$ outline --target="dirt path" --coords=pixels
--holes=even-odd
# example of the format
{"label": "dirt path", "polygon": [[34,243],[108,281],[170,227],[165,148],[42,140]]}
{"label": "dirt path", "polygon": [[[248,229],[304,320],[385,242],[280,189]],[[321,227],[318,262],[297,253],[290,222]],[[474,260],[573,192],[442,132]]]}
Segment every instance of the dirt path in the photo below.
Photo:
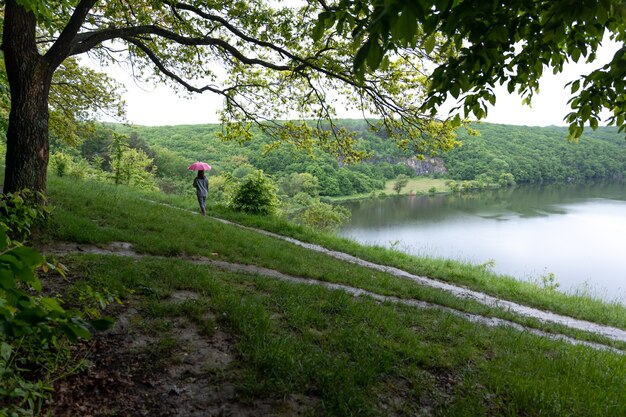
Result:
{"label": "dirt path", "polygon": [[[275,279],[307,285],[315,285],[335,290],[340,290],[357,297],[369,297],[380,302],[388,302],[426,309],[438,309],[474,322],[483,324],[491,327],[500,326],[505,326],[554,340],[561,340],[576,345],[582,345],[603,350],[610,350],[622,354],[626,352],[600,343],[595,343],[579,340],[565,335],[546,332],[503,319],[478,315],[435,304],[413,299],[406,299],[383,295],[351,286],[284,274],[275,270],[254,265],[238,264],[201,257],[176,257],[194,264],[211,266],[234,272],[254,274]],[[138,259],[143,258],[173,259],[167,257],[147,255],[138,253],[133,250],[131,244],[123,242],[115,242],[104,248],[72,243],[58,243],[42,248],[42,253],[60,256],[70,254],[83,253],[124,256]],[[483,294],[420,277],[414,276],[419,283],[422,279],[453,288],[455,294],[467,291],[476,294],[477,298],[469,297],[473,299],[480,300],[484,298],[498,301],[503,304],[487,304],[492,306],[512,305],[524,308],[525,316],[547,321],[543,319],[544,315],[559,317],[559,324],[567,325],[569,319],[573,323],[578,324],[582,321],[526,307]],[[317,250],[347,261],[381,270],[403,278],[413,275],[396,268],[387,267],[364,261],[341,252],[330,251],[324,248],[295,240],[260,230],[259,232],[287,240],[305,247],[313,246]],[[602,328],[603,332],[595,332],[592,325],[584,330],[605,336],[610,333],[611,339],[626,342],[626,333],[619,329],[588,322],[583,322]],[[567,326],[572,328],[583,329],[573,326]],[[539,312],[533,316],[533,311]],[[620,331],[625,335],[620,337]]]}
{"label": "dirt path", "polygon": [[608,338],[612,340],[626,342],[626,331],[621,329],[574,318],[530,307],[483,293],[422,276],[415,275],[400,269],[367,261],[345,253],[327,249],[319,245],[304,242],[263,230],[243,226],[223,219],[213,218],[218,221],[287,241],[296,245],[348,262],[387,273],[397,277],[414,281],[422,285],[442,290],[461,298],[469,299],[490,307],[501,308],[525,317],[535,318],[543,322],[559,324],[570,328],[594,333]]}
{"label": "dirt path", "polygon": [[[621,329],[542,310],[499,298],[483,293],[437,280],[413,274],[397,268],[379,264],[361,259],[349,254],[328,249],[316,244],[300,241],[296,239],[260,229],[250,227],[216,217],[209,217],[219,222],[286,241],[313,251],[320,252],[340,260],[387,273],[403,279],[407,279],[429,287],[439,289],[450,293],[458,297],[472,300],[487,306],[504,309],[522,316],[536,319],[546,323],[553,323],[574,329],[593,333],[615,341],[626,342],[626,330]],[[151,200],[145,200],[151,203],[186,212],[196,214],[195,212],[163,203],[159,203]]]}

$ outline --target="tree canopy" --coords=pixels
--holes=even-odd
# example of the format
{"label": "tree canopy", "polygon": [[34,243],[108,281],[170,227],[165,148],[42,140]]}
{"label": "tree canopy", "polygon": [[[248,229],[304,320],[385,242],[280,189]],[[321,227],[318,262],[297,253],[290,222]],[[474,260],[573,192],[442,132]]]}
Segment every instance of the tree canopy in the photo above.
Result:
{"label": "tree canopy", "polygon": [[572,112],[564,118],[570,125],[570,137],[578,139],[587,123],[594,129],[601,120],[603,110],[609,110],[608,123],[626,130],[626,93],[625,89],[626,71],[626,7],[623,0],[513,0],[502,1],[442,0],[339,0],[330,4],[320,0],[325,9],[319,16],[319,27],[336,31],[339,36],[350,36],[358,47],[353,64],[355,71],[361,75],[386,65],[386,60],[410,50],[430,56],[435,64],[427,96],[421,108],[425,111],[434,111],[451,96],[457,99],[466,116],[485,117],[488,103],[495,103],[494,87],[498,84],[507,86],[509,92],[517,91],[528,104],[539,87],[539,79],[546,69],[559,74],[566,62],[595,61],[598,49],[605,36],[623,45],[609,62],[570,83]]}
{"label": "tree canopy", "polygon": [[[250,123],[254,122],[278,138],[306,147],[313,141],[349,160],[364,156],[352,148],[355,136],[333,124],[336,107],[351,108],[380,121],[379,127],[418,153],[430,153],[451,148],[455,143],[451,124],[442,123],[419,111],[428,81],[421,56],[410,52],[400,54],[366,75],[355,77],[351,64],[356,48],[351,39],[331,32],[314,38],[305,35],[319,31],[316,21],[324,6],[314,0],[297,7],[263,0],[243,0],[231,2],[209,1],[138,0],[132,1],[63,0],[52,2],[41,0],[4,0],[3,49],[11,95],[11,111],[8,124],[5,190],[26,187],[45,189],[45,171],[48,155],[46,111],[51,80],[60,65],[72,57],[87,54],[107,65],[126,65],[138,79],[167,83],[186,92],[210,92],[224,100],[223,136],[246,140],[250,139]],[[316,130],[308,123],[279,121],[312,119],[319,120]]]}

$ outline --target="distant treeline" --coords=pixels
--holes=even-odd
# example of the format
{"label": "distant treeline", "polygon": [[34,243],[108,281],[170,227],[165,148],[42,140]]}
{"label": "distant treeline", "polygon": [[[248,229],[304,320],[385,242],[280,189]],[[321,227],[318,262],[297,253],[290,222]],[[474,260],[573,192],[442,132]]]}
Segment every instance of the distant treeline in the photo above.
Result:
{"label": "distant treeline", "polygon": [[617,128],[601,127],[596,130],[587,129],[579,141],[574,143],[567,140],[568,131],[566,127],[533,127],[489,124],[485,123],[471,126],[481,133],[477,136],[471,136],[464,132],[460,132],[459,137],[463,145],[442,156],[451,179],[460,180],[474,180],[486,176],[497,180],[503,174],[511,174],[517,183],[566,182],[578,182],[597,179],[622,179],[626,170],[626,134],[617,132]]}
{"label": "distant treeline", "polygon": [[[126,145],[141,152],[152,165],[145,168],[154,172],[159,188],[173,193],[188,187],[189,174],[186,170],[187,165],[197,160],[208,161],[213,167],[212,176],[229,175],[239,179],[259,168],[275,180],[283,194],[294,194],[302,187],[303,173],[310,174],[317,182],[313,194],[323,196],[336,196],[377,192],[383,188],[385,183],[401,174],[413,176],[415,171],[402,163],[413,156],[382,136],[372,132],[363,120],[343,120],[339,124],[358,132],[359,139],[358,148],[373,153],[374,159],[354,165],[343,165],[335,158],[315,148],[311,155],[290,145],[284,145],[267,153],[265,149],[273,140],[258,131],[252,141],[242,145],[232,142],[222,142],[218,136],[220,125],[187,125],[152,127],[111,124],[100,125],[88,135],[78,147],[70,149],[53,139],[53,152],[61,150],[88,161],[96,161],[101,169],[113,171],[112,150],[120,136],[125,137]],[[626,171],[626,139],[615,128],[602,127],[593,132],[590,128],[577,143],[568,142],[566,127],[527,127],[484,123],[472,125],[480,133],[474,137],[463,130],[458,133],[463,146],[441,155],[448,171],[447,177],[452,180],[478,182],[482,184],[509,185],[514,183],[577,182],[595,179],[621,179]]]}

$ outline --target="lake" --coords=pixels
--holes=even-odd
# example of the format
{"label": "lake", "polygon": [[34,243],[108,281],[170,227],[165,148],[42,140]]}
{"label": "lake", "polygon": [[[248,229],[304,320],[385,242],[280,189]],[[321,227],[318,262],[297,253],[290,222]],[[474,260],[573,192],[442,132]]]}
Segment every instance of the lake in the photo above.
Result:
{"label": "lake", "polygon": [[612,301],[626,302],[626,184],[602,184],[529,186],[467,194],[452,194],[428,196],[402,196],[345,203],[352,213],[351,222],[340,230],[340,235],[362,243],[390,247],[413,254],[434,257],[448,258],[480,264],[493,261],[492,271],[528,281],[540,281],[540,277],[553,274],[560,285],[559,289],[566,292],[585,291],[590,295]]}

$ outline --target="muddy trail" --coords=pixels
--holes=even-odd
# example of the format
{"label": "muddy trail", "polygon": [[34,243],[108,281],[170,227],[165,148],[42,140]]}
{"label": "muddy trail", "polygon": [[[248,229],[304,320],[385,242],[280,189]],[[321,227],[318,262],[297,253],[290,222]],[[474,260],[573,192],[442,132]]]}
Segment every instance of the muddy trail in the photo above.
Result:
{"label": "muddy trail", "polygon": [[[329,249],[319,245],[301,241],[293,238],[264,230],[246,226],[217,217],[210,217],[212,220],[286,241],[298,246],[314,251],[322,253],[340,260],[390,274],[396,277],[413,281],[425,286],[445,291],[457,297],[469,299],[489,307],[503,309],[521,316],[536,319],[542,322],[556,324],[580,331],[589,332],[619,342],[626,342],[626,330],[579,319],[527,306],[507,300],[495,297],[488,294],[444,282],[434,279],[413,274],[398,268],[367,261],[346,253]],[[510,325],[518,328],[518,324],[499,319],[477,316],[476,320],[488,325]],[[178,207],[145,199],[146,202],[197,215],[198,213]],[[473,315],[461,311],[454,313],[463,315],[472,320]],[[522,326],[522,328],[535,333],[536,330]],[[565,338],[564,336],[553,335],[550,337]],[[539,331],[548,338],[550,334]],[[437,306],[437,307],[457,311],[446,307]],[[420,301],[412,300],[411,302],[423,303]]]}
{"label": "muddy trail", "polygon": [[[384,295],[351,286],[308,278],[289,275],[276,270],[254,265],[232,263],[199,256],[167,257],[142,254],[134,251],[131,244],[124,242],[115,242],[105,247],[70,243],[57,243],[41,248],[45,254],[60,256],[71,254],[87,254],[114,255],[139,259],[144,258],[177,259],[198,265],[205,265],[233,272],[252,274],[268,278],[306,285],[314,285],[345,292],[355,297],[368,297],[382,303],[394,303],[424,309],[437,309],[490,327],[505,326],[554,340],[561,340],[574,345],[582,345],[603,350],[610,350],[622,354],[626,352],[604,344],[585,341],[561,334],[550,333],[504,319],[474,314],[444,306],[419,300]],[[389,273],[399,278],[410,279],[419,283],[447,291],[457,296],[471,299],[491,307],[499,307],[526,317],[530,317],[546,323],[556,323],[573,329],[587,331],[617,341],[626,342],[626,331],[616,328],[602,325],[532,308],[467,289],[427,278],[416,276],[400,269],[372,263],[341,252],[332,251],[318,245],[310,244],[262,230],[250,229],[317,251],[322,252],[345,261]]]}

